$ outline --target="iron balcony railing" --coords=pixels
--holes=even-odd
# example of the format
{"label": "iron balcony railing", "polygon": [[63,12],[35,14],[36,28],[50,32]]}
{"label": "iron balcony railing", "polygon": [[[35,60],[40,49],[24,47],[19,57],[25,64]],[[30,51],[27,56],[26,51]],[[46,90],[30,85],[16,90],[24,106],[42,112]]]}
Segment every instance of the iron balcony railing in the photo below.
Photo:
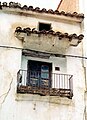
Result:
{"label": "iron balcony railing", "polygon": [[72,98],[73,96],[73,75],[66,74],[62,74],[52,73],[48,74],[47,72],[31,71],[23,70],[19,70],[17,74],[17,92],[20,93],[25,93],[36,94],[45,95],[56,96],[60,96]]}

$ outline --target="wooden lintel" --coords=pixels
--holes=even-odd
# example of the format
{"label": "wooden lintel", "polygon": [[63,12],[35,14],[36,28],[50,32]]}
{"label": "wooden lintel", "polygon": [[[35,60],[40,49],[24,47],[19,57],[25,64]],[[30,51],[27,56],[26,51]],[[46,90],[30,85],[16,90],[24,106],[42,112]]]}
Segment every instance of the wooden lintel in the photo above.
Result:
{"label": "wooden lintel", "polygon": [[36,57],[48,59],[50,56],[59,57],[64,57],[62,58],[67,57],[65,55],[61,54],[50,53],[38,51],[33,50],[23,49],[22,51],[22,55],[27,56]]}

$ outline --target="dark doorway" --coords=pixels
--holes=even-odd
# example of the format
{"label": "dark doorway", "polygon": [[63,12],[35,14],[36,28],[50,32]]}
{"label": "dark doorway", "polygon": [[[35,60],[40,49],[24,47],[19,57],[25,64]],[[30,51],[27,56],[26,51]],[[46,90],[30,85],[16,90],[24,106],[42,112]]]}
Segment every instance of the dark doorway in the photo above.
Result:
{"label": "dark doorway", "polygon": [[28,78],[28,83],[26,84],[33,86],[46,88],[51,87],[51,79],[52,67],[52,63],[41,62],[37,61],[28,60],[28,67],[27,65],[28,69],[28,76],[27,80]]}

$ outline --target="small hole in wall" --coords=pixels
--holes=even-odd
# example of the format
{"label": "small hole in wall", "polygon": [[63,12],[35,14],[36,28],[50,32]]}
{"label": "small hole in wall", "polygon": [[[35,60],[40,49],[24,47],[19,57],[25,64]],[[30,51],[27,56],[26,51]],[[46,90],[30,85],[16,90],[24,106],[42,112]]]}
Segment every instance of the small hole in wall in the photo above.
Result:
{"label": "small hole in wall", "polygon": [[47,23],[39,23],[39,31],[45,30],[48,31],[51,29],[51,24]]}
{"label": "small hole in wall", "polygon": [[36,104],[35,102],[33,110],[36,110]]}
{"label": "small hole in wall", "polygon": [[56,72],[57,71],[60,71],[60,67],[55,67]]}

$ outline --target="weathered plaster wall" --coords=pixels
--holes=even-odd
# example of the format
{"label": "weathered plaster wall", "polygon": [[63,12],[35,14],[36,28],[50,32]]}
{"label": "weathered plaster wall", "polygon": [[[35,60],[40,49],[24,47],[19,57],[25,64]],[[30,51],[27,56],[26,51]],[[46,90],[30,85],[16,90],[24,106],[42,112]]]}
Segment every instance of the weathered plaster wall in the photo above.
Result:
{"label": "weathered plaster wall", "polygon": [[[42,20],[43,19],[30,18],[30,17],[14,15],[6,14],[1,13],[0,16],[1,22],[0,20],[0,120],[20,120],[18,119],[25,120],[74,120],[83,120],[84,106],[84,73],[82,65],[82,61],[81,59],[73,58],[68,58],[66,59],[64,64],[62,57],[61,60],[54,58],[49,58],[51,59],[47,61],[53,61],[54,66],[59,64],[59,63],[63,62],[63,64],[59,66],[62,67],[62,72],[66,71],[67,68],[67,73],[74,74],[73,85],[74,96],[71,100],[67,98],[54,97],[54,99],[49,97],[50,98],[44,98],[38,95],[37,96],[33,95],[17,95],[16,91],[17,77],[17,73],[18,71],[21,67],[21,49],[17,49],[23,47],[23,45],[22,41],[18,40],[14,35],[15,28],[19,26],[26,27],[37,27],[39,21],[45,22],[47,22]],[[51,23],[52,22],[52,26],[54,30],[58,30],[71,33],[80,33],[80,29],[79,24],[73,23],[75,24],[68,23],[64,23],[66,22],[60,24],[60,20],[58,23],[52,21],[47,21]],[[76,54],[74,53],[81,55],[82,53],[82,49],[80,49],[80,46],[75,49],[73,48],[69,49],[69,53],[67,50],[67,53]],[[14,47],[16,48],[6,48],[5,46]],[[1,46],[3,46],[5,47],[1,47]]]}
{"label": "weathered plaster wall", "polygon": [[[86,3],[87,5],[87,0],[84,0],[82,4],[80,5],[82,5],[81,9],[84,13],[85,16],[84,21],[84,32],[83,30],[84,35],[83,48],[83,56],[87,57],[87,12],[86,7],[87,9]],[[84,117],[84,120],[87,120],[87,59],[84,59],[83,61],[84,65],[84,69],[85,73],[84,71],[85,77],[85,94],[84,92],[85,95],[84,99],[85,101]],[[81,1],[82,0],[80,0],[80,1]]]}
{"label": "weathered plaster wall", "polygon": [[[53,17],[52,20],[44,18],[44,21],[43,18],[39,18],[36,16],[35,15],[31,16],[32,15],[28,16],[21,15],[19,14],[15,15],[3,13],[1,11],[0,16],[1,20],[2,19],[0,23],[0,34],[1,36],[0,43],[2,46],[5,45],[10,46],[8,45],[19,47],[23,47],[23,43],[15,37],[15,32],[14,34],[16,27],[20,26],[24,28],[28,27],[33,28],[39,29],[38,28],[38,26],[39,22],[50,23],[51,23],[52,27],[53,30],[56,31],[60,31],[60,32],[72,34],[75,33],[78,35],[81,33],[82,33],[81,27],[79,22],[74,22],[68,21],[57,19],[53,21]],[[63,52],[65,54],[64,52],[66,51],[67,47],[69,47],[69,45],[68,46],[65,44],[69,44],[69,42],[68,40],[63,40],[63,42],[59,41],[59,43],[58,42],[58,38],[56,37],[51,36],[51,39],[50,36],[46,36],[42,38],[44,39],[42,41],[41,38],[37,40],[38,36],[37,38],[35,34],[34,36],[30,36],[26,37],[26,41],[30,41],[29,44],[27,42],[27,46],[25,43],[24,46],[25,48],[36,49],[40,49],[40,51],[43,47],[43,51],[47,51],[48,52],[52,51],[53,52],[57,51],[58,53],[58,50],[61,54]],[[64,45],[65,47],[66,48],[62,49],[60,47],[61,45],[62,47],[63,48]],[[47,39],[47,44],[43,44],[46,42]],[[35,39],[35,44],[33,40],[33,39]],[[6,40],[3,39],[7,38],[6,39]],[[57,48],[58,45],[59,44],[59,48],[58,46]],[[50,38],[50,42],[49,40]],[[7,34],[4,34],[5,33]]]}
{"label": "weathered plaster wall", "polygon": [[[3,118],[1,117],[3,114],[3,117],[7,114],[6,113],[5,110],[11,112],[13,111],[10,108],[10,106],[14,105],[13,104],[13,102],[15,98],[14,95],[15,97],[16,88],[17,78],[16,80],[17,76],[17,71],[19,70],[21,63],[20,65],[21,61],[21,50],[8,48],[1,48],[0,46],[0,115],[0,119],[5,119]],[[4,106],[3,108],[4,104],[6,104],[5,107]],[[8,118],[6,119],[10,119],[12,118]],[[10,114],[9,112],[8,116]],[[14,106],[13,107],[14,109]]]}
{"label": "weathered plaster wall", "polygon": [[[72,57],[71,59],[68,59],[68,66],[72,66],[67,70],[72,71],[70,72],[74,74],[74,96],[72,100],[70,100],[67,98],[54,98],[53,102],[51,101],[52,102],[47,101],[47,97],[44,101],[43,97],[40,97],[38,94],[36,97],[27,95],[26,99],[25,96],[26,95],[19,95],[19,98],[16,99],[17,95],[16,94],[15,88],[16,90],[16,83],[17,79],[16,78],[16,74],[20,67],[21,59],[20,61],[21,56],[21,52],[20,50],[16,50],[3,48],[1,49],[0,50],[0,58],[2,58],[0,61],[0,73],[3,73],[1,74],[0,75],[0,85],[1,83],[0,92],[0,120],[10,120],[8,119],[15,120],[19,120],[20,118],[24,120],[36,119],[38,120],[42,119],[43,120],[45,119],[50,120],[74,120],[83,119],[84,103],[84,97],[82,85],[83,83],[82,77],[80,74],[81,71],[76,69],[77,68],[76,64],[81,61],[77,61],[76,59],[73,59],[73,67],[71,61],[72,61]],[[78,65],[78,69],[81,69],[81,65],[80,68],[78,63]],[[58,102],[58,103],[55,102],[59,101]],[[78,74],[76,73],[79,72]],[[20,98],[21,96],[21,100]],[[50,97],[49,99],[51,99]]]}
{"label": "weathered plaster wall", "polygon": [[[0,23],[0,31],[1,29],[0,34],[2,35],[0,40],[2,44],[2,42],[3,42],[3,45],[5,41],[3,41],[2,40],[3,38],[3,34],[5,38],[6,37],[7,37],[6,44],[8,40],[9,42],[8,41],[8,45],[9,43],[12,44],[14,43],[15,45],[15,38],[13,43],[13,40],[11,43],[11,39],[15,36],[13,36],[13,33],[16,28],[16,27],[20,26],[25,28],[27,27],[34,28],[38,29],[38,23],[41,22],[51,23],[52,25],[53,30],[55,31],[59,31],[64,33],[68,32],[66,33],[72,34],[74,33],[79,34],[81,33],[80,24],[80,23],[73,22],[73,23],[68,21],[68,22],[63,21],[65,20],[61,21],[63,20],[52,21],[49,19],[50,20],[45,20],[45,17],[44,20],[40,18],[39,20],[36,16],[33,16],[33,18],[29,16],[25,16],[21,15],[23,16],[18,15],[6,14],[1,12],[0,14],[0,18],[2,19]],[[10,37],[8,33],[12,34],[11,35]],[[6,32],[5,36],[4,34]],[[4,33],[3,32],[4,30]]]}

